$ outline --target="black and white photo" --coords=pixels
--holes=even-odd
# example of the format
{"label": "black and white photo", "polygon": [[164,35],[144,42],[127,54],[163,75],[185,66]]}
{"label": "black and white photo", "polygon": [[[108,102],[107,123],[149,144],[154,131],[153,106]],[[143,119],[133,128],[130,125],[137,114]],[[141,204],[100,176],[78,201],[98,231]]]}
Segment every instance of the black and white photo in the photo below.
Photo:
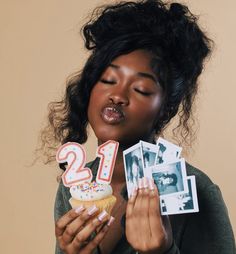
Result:
{"label": "black and white photo", "polygon": [[156,163],[154,164],[158,164],[167,163],[173,161],[179,158],[182,150],[182,148],[160,137],[160,139],[159,137],[156,144],[158,147],[158,154],[156,158]]}
{"label": "black and white photo", "polygon": [[144,172],[145,177],[150,178],[152,178],[152,173],[150,169],[149,169],[150,167],[155,165],[156,158],[158,154],[158,146],[154,144],[149,143],[144,141],[140,141],[142,155],[142,159]]}
{"label": "black and white photo", "polygon": [[188,187],[187,183],[186,174],[185,160],[182,158],[177,161],[165,164],[155,165],[152,169],[152,176],[154,180],[154,181],[157,186],[159,193],[160,196],[165,196],[169,195],[186,193],[188,191]]}
{"label": "black and white photo", "polygon": [[138,181],[139,179],[144,177],[144,171],[143,167],[142,154],[141,147],[140,143],[137,144],[124,151],[123,154],[125,170],[126,181],[127,185],[128,196],[130,196],[134,188],[138,187]]}
{"label": "black and white photo", "polygon": [[196,176],[189,176],[187,177],[188,187],[189,191],[186,193],[170,196],[163,198],[160,199],[160,204],[162,216],[163,215],[180,214],[197,212],[199,211],[196,186],[195,177]]}

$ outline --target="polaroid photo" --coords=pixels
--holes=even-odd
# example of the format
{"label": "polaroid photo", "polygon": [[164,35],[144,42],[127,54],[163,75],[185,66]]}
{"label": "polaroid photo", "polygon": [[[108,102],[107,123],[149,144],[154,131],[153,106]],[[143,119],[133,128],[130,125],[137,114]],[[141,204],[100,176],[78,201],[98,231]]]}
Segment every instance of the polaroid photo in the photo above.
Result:
{"label": "polaroid photo", "polygon": [[183,159],[178,159],[177,161],[165,164],[161,164],[151,167],[152,173],[152,177],[158,189],[160,197],[175,195],[184,193],[188,192],[188,186],[187,181],[185,160],[182,158]]}
{"label": "polaroid photo", "polygon": [[189,191],[186,193],[174,196],[165,197],[160,199],[161,214],[164,215],[180,214],[189,213],[194,213],[199,212],[198,200],[197,195],[196,185],[195,176],[188,176],[187,179]]}
{"label": "polaroid photo", "polygon": [[125,173],[127,188],[128,196],[129,198],[132,192],[135,187],[138,187],[138,179],[144,177],[144,171],[142,157],[142,149],[140,143],[140,142],[122,152],[124,161]]}
{"label": "polaroid photo", "polygon": [[144,176],[148,178],[152,178],[152,171],[149,169],[150,167],[155,165],[157,154],[158,156],[158,150],[159,150],[157,145],[149,143],[144,141],[140,141],[142,156],[142,160],[144,172]]}
{"label": "polaroid photo", "polygon": [[158,137],[156,145],[158,146],[159,150],[158,155],[156,158],[156,164],[169,163],[167,162],[173,161],[179,158],[180,158],[180,153],[181,155],[182,148],[160,137]]}

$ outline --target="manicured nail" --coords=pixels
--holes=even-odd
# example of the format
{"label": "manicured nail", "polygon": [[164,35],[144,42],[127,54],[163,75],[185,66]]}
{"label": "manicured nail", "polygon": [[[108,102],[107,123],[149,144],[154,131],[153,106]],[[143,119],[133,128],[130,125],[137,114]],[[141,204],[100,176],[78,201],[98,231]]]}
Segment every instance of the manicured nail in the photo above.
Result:
{"label": "manicured nail", "polygon": [[134,186],[131,191],[130,194],[130,198],[132,196],[136,196],[137,192],[137,188],[138,187]]}
{"label": "manicured nail", "polygon": [[99,221],[101,221],[109,214],[104,210],[97,216],[99,217],[97,217]]}
{"label": "manicured nail", "polygon": [[143,188],[143,178],[140,179],[139,177],[138,182],[138,188],[141,189]]}
{"label": "manicured nail", "polygon": [[79,214],[79,213],[85,209],[83,205],[80,206],[76,208],[75,207],[75,212]]}
{"label": "manicured nail", "polygon": [[148,188],[148,180],[145,176],[143,179],[143,188]]}
{"label": "manicured nail", "polygon": [[149,188],[150,190],[154,190],[154,180],[152,179],[148,179]]}
{"label": "manicured nail", "polygon": [[88,208],[88,215],[90,215],[90,216],[94,214],[94,213],[98,211],[98,207],[97,209],[96,205],[94,205]]}
{"label": "manicured nail", "polygon": [[110,226],[114,221],[115,219],[112,215],[107,223],[107,226]]}

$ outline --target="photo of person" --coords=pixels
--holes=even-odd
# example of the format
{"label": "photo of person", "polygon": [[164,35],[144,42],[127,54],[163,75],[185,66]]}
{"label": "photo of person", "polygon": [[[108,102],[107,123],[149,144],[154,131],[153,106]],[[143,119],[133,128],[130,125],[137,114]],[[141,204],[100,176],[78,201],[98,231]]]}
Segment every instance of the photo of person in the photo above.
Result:
{"label": "photo of person", "polygon": [[152,171],[148,168],[155,165],[156,160],[158,153],[159,150],[157,145],[152,144],[144,141],[140,141],[141,148],[142,153],[143,165],[144,172],[144,176],[148,178],[152,178],[151,172]]}
{"label": "photo of person", "polygon": [[139,177],[140,179],[144,177],[144,173],[141,156],[141,147],[139,143],[130,148],[124,153],[125,169],[126,179],[127,183],[127,187],[128,195],[130,195],[133,189],[137,187],[138,187],[138,181]]}
{"label": "photo of person", "polygon": [[160,164],[164,162],[163,157],[163,153],[165,152],[166,148],[163,144],[159,143],[158,146],[159,146],[159,150],[156,162],[156,164]]}
{"label": "photo of person", "polygon": [[134,156],[131,156],[131,165],[130,167],[131,171],[130,169],[131,175],[130,173],[131,177],[130,178],[134,185],[134,186],[138,187],[138,179],[143,177],[143,171],[140,165],[138,157],[136,155],[132,155]]}
{"label": "photo of person", "polygon": [[148,152],[145,152],[143,157],[144,159],[144,167],[148,167],[150,162],[150,157]]}
{"label": "photo of person", "polygon": [[173,173],[171,174],[163,174],[159,177],[158,177],[156,182],[158,187],[159,192],[168,194],[169,193],[175,192],[179,190],[178,189],[176,185],[178,180],[177,175]]}
{"label": "photo of person", "polygon": [[157,186],[160,196],[165,195],[178,194],[183,193],[188,191],[187,181],[186,176],[185,162],[183,158],[177,161],[167,164],[163,164],[154,166],[152,169],[152,176],[154,180],[154,181]]}
{"label": "photo of person", "polygon": [[167,162],[173,161],[179,158],[180,158],[180,156],[182,149],[181,147],[170,142],[160,137],[159,137],[157,141],[157,145],[159,149],[158,155],[156,161],[155,165],[156,164],[169,163]]}
{"label": "photo of person", "polygon": [[169,196],[162,199],[161,200],[161,209],[162,215],[166,215],[182,213],[190,213],[197,212],[199,211],[197,195],[196,187],[195,176],[191,176],[187,177],[189,192],[178,195]]}

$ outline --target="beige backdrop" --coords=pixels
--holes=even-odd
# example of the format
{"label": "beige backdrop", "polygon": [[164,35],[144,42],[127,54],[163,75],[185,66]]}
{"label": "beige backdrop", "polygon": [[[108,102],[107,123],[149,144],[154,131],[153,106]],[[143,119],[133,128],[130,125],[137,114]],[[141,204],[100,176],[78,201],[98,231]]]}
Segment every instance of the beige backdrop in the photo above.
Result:
{"label": "beige backdrop", "polygon": [[[86,57],[78,32],[87,15],[96,5],[105,2],[100,0],[81,1],[77,0],[20,0],[12,0],[6,1],[0,0],[0,29],[1,33],[0,46],[1,122],[1,159],[0,196],[1,200],[0,233],[0,253],[10,254],[14,253],[27,254],[53,253],[54,247],[53,202],[57,186],[56,177],[58,173],[55,166],[48,166],[38,163],[32,167],[27,166],[33,159],[32,152],[37,142],[37,137],[46,115],[47,102],[59,98],[63,91],[66,76],[81,67]],[[235,112],[235,61],[236,57],[235,50],[236,40],[235,29],[236,25],[235,16],[236,0],[227,0],[223,2],[219,0],[186,0],[194,13],[201,15],[202,26],[207,30],[216,43],[216,47],[210,63],[201,79],[202,88],[200,94],[197,113],[200,120],[200,128],[196,144],[188,157],[188,161],[205,171],[220,187],[229,211],[234,230],[236,229],[235,183],[235,160],[236,153],[235,136],[236,125]],[[92,159],[97,144],[92,138],[87,146]]]}

